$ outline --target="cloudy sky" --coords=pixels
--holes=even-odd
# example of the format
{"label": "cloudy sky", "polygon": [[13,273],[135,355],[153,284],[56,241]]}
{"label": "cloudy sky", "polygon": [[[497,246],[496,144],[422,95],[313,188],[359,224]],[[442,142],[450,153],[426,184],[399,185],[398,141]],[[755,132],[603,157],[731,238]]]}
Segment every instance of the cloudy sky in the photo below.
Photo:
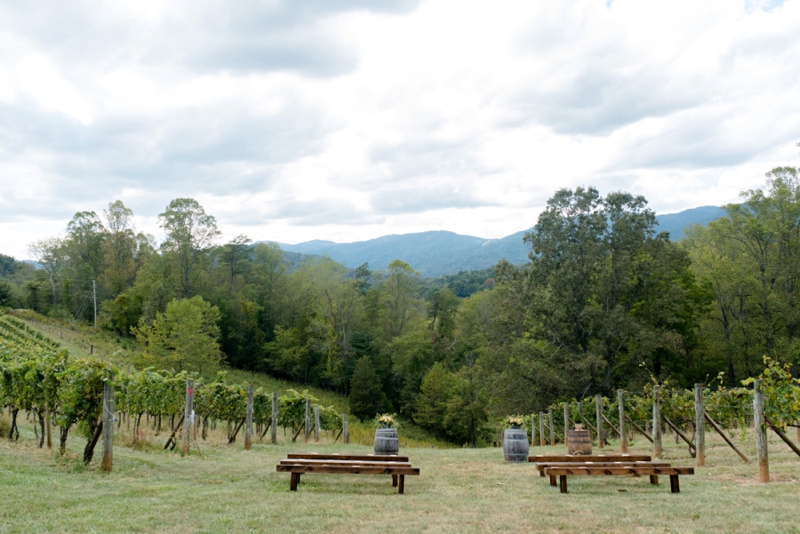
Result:
{"label": "cloudy sky", "polygon": [[117,198],[135,211],[137,228],[159,236],[157,216],[174,197],[193,197],[215,216],[226,240],[242,232],[254,239],[293,243],[313,239],[355,241],[386,235],[439,229],[492,238],[529,228],[555,189],[593,184],[604,193],[621,189],[645,195],[657,213],[735,201],[740,191],[763,184],[763,173],[778,165],[800,165],[800,0],[674,0],[476,1],[462,0],[330,0],[71,2],[0,2],[0,252],[24,259],[29,241],[61,233],[76,210],[101,211]]}

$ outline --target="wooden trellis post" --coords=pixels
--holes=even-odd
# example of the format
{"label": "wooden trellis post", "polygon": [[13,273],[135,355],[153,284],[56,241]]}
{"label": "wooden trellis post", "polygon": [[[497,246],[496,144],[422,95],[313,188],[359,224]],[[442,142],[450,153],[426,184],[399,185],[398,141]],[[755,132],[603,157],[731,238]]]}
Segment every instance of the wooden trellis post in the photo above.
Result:
{"label": "wooden trellis post", "polygon": [[545,446],[546,442],[545,439],[545,435],[544,416],[543,412],[539,412],[539,440],[540,446]]}
{"label": "wooden trellis post", "polygon": [[278,399],[277,392],[273,392],[272,395],[271,427],[271,443],[276,445],[277,439],[278,410]]}
{"label": "wooden trellis post", "polygon": [[568,403],[564,402],[563,408],[564,416],[564,441],[565,445],[568,445],[568,440],[567,436],[569,431],[569,420],[570,422]]}
{"label": "wooden trellis post", "polygon": [[598,448],[602,449],[604,446],[604,434],[603,423],[602,414],[603,416],[602,407],[602,398],[598,393],[595,398],[596,410],[597,437],[598,441]]}
{"label": "wooden trellis post", "polygon": [[320,417],[319,406],[314,406],[314,418],[315,422],[314,425],[315,433],[315,441],[319,443],[320,437]]}
{"label": "wooden trellis post", "polygon": [[115,407],[114,404],[114,388],[113,384],[114,376],[112,373],[109,380],[104,383],[103,408],[103,415],[102,419],[103,429],[102,433],[103,443],[103,449],[101,469],[110,473],[113,469],[113,440],[114,418]]}
{"label": "wooden trellis post", "polygon": [[534,446],[536,445],[536,435],[537,433],[536,428],[535,415],[531,413],[531,445]]}
{"label": "wooden trellis post", "polygon": [[701,467],[705,466],[705,415],[703,391],[703,384],[697,383],[695,386],[695,410],[696,414],[695,423],[695,435],[696,467]]}
{"label": "wooden trellis post", "polygon": [[549,408],[548,412],[548,416],[550,436],[550,445],[555,447],[555,433],[553,413],[553,409]]}
{"label": "wooden trellis post", "polygon": [[661,423],[660,400],[660,388],[657,384],[653,389],[653,417],[652,426],[653,448],[653,459],[660,459],[662,454],[662,440]]}
{"label": "wooden trellis post", "polygon": [[310,399],[306,397],[305,408],[304,431],[304,438],[307,443],[310,433]]}
{"label": "wooden trellis post", "polygon": [[245,431],[244,449],[249,451],[252,447],[253,421],[254,385],[248,385],[247,396],[247,401]]}
{"label": "wooden trellis post", "polygon": [[623,453],[627,453],[628,449],[627,434],[627,424],[625,416],[625,412],[623,394],[623,390],[618,388],[617,392],[619,413],[620,451]]}
{"label": "wooden trellis post", "polygon": [[764,483],[770,482],[768,455],[767,426],[764,413],[765,403],[761,379],[754,380],[754,422],[756,437],[756,441],[758,456],[759,478],[759,482]]}
{"label": "wooden trellis post", "polygon": [[191,433],[191,429],[194,423],[193,420],[193,382],[191,379],[187,379],[186,387],[185,404],[183,435],[181,450],[183,454],[188,454],[190,450]]}
{"label": "wooden trellis post", "polygon": [[349,432],[347,418],[347,414],[342,414],[343,428],[343,440],[344,444],[349,444]]}

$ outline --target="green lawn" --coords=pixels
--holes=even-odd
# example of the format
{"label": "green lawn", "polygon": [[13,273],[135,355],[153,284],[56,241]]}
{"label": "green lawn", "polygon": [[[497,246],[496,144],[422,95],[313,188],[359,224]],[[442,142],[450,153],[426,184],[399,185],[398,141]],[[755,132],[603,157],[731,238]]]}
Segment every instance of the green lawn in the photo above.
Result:
{"label": "green lawn", "polygon": [[[289,474],[275,472],[275,465],[290,451],[370,452],[365,445],[290,443],[280,432],[280,445],[256,443],[251,451],[243,451],[241,440],[230,446],[224,442],[221,429],[186,457],[160,450],[167,436],[145,436],[146,446],[137,450],[121,445],[130,439],[124,428],[116,440],[114,473],[103,473],[98,470],[99,446],[94,464],[85,468],[78,459],[83,440],[77,435],[70,440],[71,458],[61,459],[54,452],[35,448],[31,423],[22,423],[23,437],[17,444],[0,437],[0,532],[495,532],[800,532],[800,459],[771,437],[771,469],[774,482],[766,485],[757,484],[757,467],[745,464],[717,438],[710,439],[708,466],[693,476],[681,477],[681,494],[670,494],[666,476],[656,488],[644,477],[639,479],[616,477],[572,477],[569,482],[570,494],[563,495],[538,476],[534,464],[506,464],[499,449],[456,449],[402,448],[421,471],[421,477],[406,477],[406,495],[396,495],[389,476],[304,475],[298,492],[289,492]],[[694,465],[685,448],[677,447],[669,436],[664,456],[675,465]],[[755,446],[751,435],[742,443],[745,453],[755,458]],[[562,447],[532,447],[532,453],[563,452]],[[649,452],[645,441],[635,443],[635,451]]]}

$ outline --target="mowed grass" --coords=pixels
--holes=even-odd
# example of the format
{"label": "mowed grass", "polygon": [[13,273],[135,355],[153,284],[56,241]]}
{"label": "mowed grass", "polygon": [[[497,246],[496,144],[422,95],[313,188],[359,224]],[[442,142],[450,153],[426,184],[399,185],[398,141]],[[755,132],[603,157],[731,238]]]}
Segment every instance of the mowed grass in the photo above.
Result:
{"label": "mowed grass", "polygon": [[[94,463],[84,468],[79,455],[84,440],[77,435],[70,440],[70,457],[60,459],[55,452],[36,448],[30,423],[24,422],[22,439],[15,443],[0,437],[0,532],[498,532],[800,532],[800,459],[781,443],[771,438],[772,484],[757,484],[757,466],[744,464],[722,441],[709,435],[708,465],[694,476],[681,476],[681,494],[670,494],[668,478],[663,477],[659,486],[651,486],[647,478],[599,477],[570,477],[568,494],[564,495],[538,475],[534,465],[504,463],[501,448],[457,449],[406,448],[402,450],[422,472],[420,477],[406,477],[406,495],[397,495],[388,476],[350,475],[303,475],[298,492],[289,492],[289,474],[275,472],[275,465],[290,451],[370,453],[368,446],[288,442],[280,432],[280,444],[255,443],[251,451],[243,451],[242,438],[228,446],[220,429],[185,457],[161,449],[167,436],[145,435],[144,445],[133,448],[121,445],[131,440],[124,427],[116,439],[113,473],[99,471],[99,446]],[[675,465],[694,465],[686,450],[666,438],[665,458]],[[563,453],[564,447],[531,447],[532,453]],[[752,434],[742,443],[745,453],[755,458]],[[634,451],[649,452],[649,442],[635,442]]]}

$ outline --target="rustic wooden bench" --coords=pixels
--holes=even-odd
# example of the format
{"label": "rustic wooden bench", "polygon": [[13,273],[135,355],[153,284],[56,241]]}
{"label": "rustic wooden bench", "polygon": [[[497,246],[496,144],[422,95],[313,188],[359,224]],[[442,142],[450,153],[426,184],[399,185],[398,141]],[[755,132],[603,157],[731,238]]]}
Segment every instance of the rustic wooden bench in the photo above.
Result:
{"label": "rustic wooden bench", "polygon": [[[626,466],[635,467],[639,466],[644,467],[648,466],[653,467],[669,467],[672,465],[668,462],[660,461],[603,461],[600,462],[590,461],[588,462],[537,462],[536,467],[539,472],[540,476],[544,477],[546,469],[552,468],[585,466],[588,467],[621,467]],[[556,486],[556,479],[555,475],[550,475],[550,486]]]}
{"label": "rustic wooden bench", "polygon": [[567,476],[637,476],[649,475],[651,484],[658,485],[658,475],[669,476],[671,493],[680,493],[679,475],[694,475],[694,467],[676,467],[624,465],[620,466],[597,466],[576,464],[563,467],[552,467],[544,469],[544,474],[551,477],[559,477],[560,493],[567,493]]}
{"label": "rustic wooden bench", "polygon": [[405,456],[355,455],[325,455],[292,453],[275,468],[279,472],[291,472],[290,491],[296,491],[302,474],[311,473],[340,474],[375,474],[392,475],[393,487],[398,487],[398,494],[404,494],[404,475],[419,475],[419,468],[414,468]]}

